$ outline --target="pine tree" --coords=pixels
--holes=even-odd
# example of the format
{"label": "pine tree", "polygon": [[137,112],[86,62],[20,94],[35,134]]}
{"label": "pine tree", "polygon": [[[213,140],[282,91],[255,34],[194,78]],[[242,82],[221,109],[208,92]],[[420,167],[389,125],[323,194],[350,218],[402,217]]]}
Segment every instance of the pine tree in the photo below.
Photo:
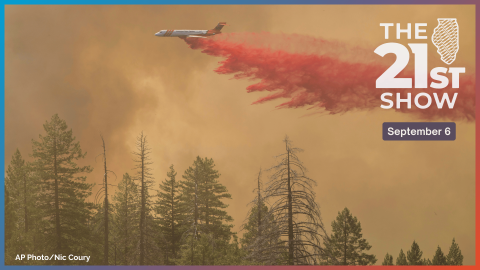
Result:
{"label": "pine tree", "polygon": [[225,186],[218,182],[220,175],[217,170],[214,169],[215,165],[213,159],[203,158],[197,157],[192,166],[187,169],[183,175],[184,181],[181,181],[181,185],[182,193],[181,198],[182,204],[185,210],[185,223],[188,224],[184,236],[184,244],[182,247],[182,262],[192,265],[214,265],[220,258],[215,255],[221,254],[217,252],[226,249],[232,235],[231,229],[234,225],[226,224],[234,220],[224,210],[228,206],[221,200],[232,198]]}
{"label": "pine tree", "polygon": [[247,254],[246,258],[253,264],[272,265],[278,264],[282,255],[285,254],[285,250],[278,251],[270,247],[275,246],[280,242],[280,234],[277,227],[275,226],[274,217],[269,214],[269,210],[263,198],[263,191],[261,179],[262,170],[260,169],[257,178],[257,187],[253,190],[256,195],[254,199],[251,203],[252,207],[248,213],[246,222],[241,226],[245,233],[240,241],[242,248]]}
{"label": "pine tree", "polygon": [[432,261],[432,265],[446,265],[447,263],[446,257],[445,256],[440,247],[438,246]]}
{"label": "pine tree", "polygon": [[412,244],[411,248],[408,252],[407,250],[407,256],[408,264],[411,265],[422,265],[422,258],[423,253],[420,249],[418,244],[414,241]]}
{"label": "pine tree", "polygon": [[136,144],[137,150],[134,154],[135,158],[134,161],[136,164],[135,168],[137,172],[135,180],[139,182],[140,202],[139,233],[140,231],[139,244],[139,265],[156,264],[161,256],[159,256],[160,251],[157,245],[158,239],[156,224],[151,213],[152,209],[152,199],[150,193],[153,183],[153,178],[151,172],[151,168],[148,166],[152,164],[149,156],[151,152],[147,142],[146,137],[142,132],[137,138]]}
{"label": "pine tree", "polygon": [[455,241],[455,238],[453,238],[451,248],[450,246],[449,252],[446,258],[447,260],[447,264],[450,265],[463,265],[463,258],[464,258],[458,245]]}
{"label": "pine tree", "polygon": [[259,205],[257,204],[253,205],[248,214],[245,224],[243,224],[242,229],[245,231],[240,241],[243,249],[250,251],[248,252],[253,252],[254,247],[253,247],[256,241],[262,234],[262,223],[263,219],[260,217],[268,215],[268,208],[263,201]]}
{"label": "pine tree", "polygon": [[[17,149],[13,156],[11,161],[7,168],[5,180],[6,191],[9,190],[8,195],[5,193],[6,207],[5,234],[6,238],[5,245],[7,253],[12,251],[12,254],[21,254],[29,252],[35,252],[38,245],[37,229],[39,218],[37,207],[38,182],[32,170],[30,165],[26,163],[18,149]],[[6,256],[8,263],[15,264],[28,264],[33,263],[26,261],[9,261],[10,256]]]}
{"label": "pine tree", "polygon": [[[15,230],[16,219],[16,215],[15,206],[11,197],[11,192],[9,192],[9,188],[6,184],[4,185],[5,191],[5,242],[8,243],[8,242],[12,237],[13,233]],[[5,258],[7,259],[7,255]],[[4,251],[7,252],[7,250]]]}
{"label": "pine tree", "polygon": [[191,167],[189,167],[182,176],[185,180],[181,182],[181,186],[182,192],[181,196],[182,206],[185,211],[185,222],[188,224],[184,240],[184,244],[182,247],[182,253],[181,264],[195,265],[196,261],[195,257],[197,246],[198,237],[200,229],[200,216],[199,207],[201,195],[200,192],[201,190],[200,185],[202,184],[201,177],[201,160],[198,156]]}
{"label": "pine tree", "polygon": [[[40,196],[42,213],[47,222],[44,229],[45,234],[48,235],[45,252],[61,254],[76,254],[81,253],[86,255],[89,241],[89,231],[87,223],[94,205],[85,201],[91,193],[92,184],[86,184],[86,176],[79,176],[79,174],[92,172],[90,166],[77,166],[76,161],[85,157],[86,153],[82,152],[79,142],[75,142],[72,130],[67,130],[67,123],[56,114],[52,116],[51,121],[44,124],[45,136],[39,135],[39,141],[33,140],[33,156],[36,160],[34,164],[35,169],[41,178],[41,189]],[[59,263],[66,263],[70,261],[55,261]]]}
{"label": "pine tree", "polygon": [[367,251],[371,249],[371,245],[368,244],[367,240],[363,238],[362,230],[360,222],[351,213],[347,207],[341,212],[339,212],[336,220],[332,222],[332,234],[329,241],[326,245],[332,255],[333,253],[339,265],[373,265],[377,260],[373,254],[367,254],[363,251]]}
{"label": "pine tree", "polygon": [[407,259],[404,252],[403,253],[403,249],[401,249],[401,250],[398,257],[397,257],[396,261],[396,265],[408,265]]}
{"label": "pine tree", "polygon": [[12,204],[16,206],[15,212],[17,213],[15,222],[18,228],[27,233],[29,229],[29,225],[30,213],[32,209],[29,196],[31,194],[30,190],[32,185],[29,180],[29,171],[25,161],[22,156],[18,148],[12,157],[11,163],[7,167],[5,183],[8,187],[12,195]]}
{"label": "pine tree", "polygon": [[384,266],[394,265],[393,262],[393,256],[388,253],[387,253],[382,264]]}
{"label": "pine tree", "polygon": [[[90,257],[89,264],[99,265],[106,264],[104,260],[105,258],[104,254],[105,252],[105,241],[106,243],[105,234],[105,208],[104,191],[103,186],[97,193],[95,197],[93,214],[88,222],[90,231],[91,241],[89,244],[90,253],[95,254],[95,256]],[[109,214],[109,219],[110,221],[114,218],[112,216],[113,210],[110,205]],[[112,241],[112,236],[113,235],[109,234],[108,243]],[[108,252],[110,255],[110,250]]]}
{"label": "pine tree", "polygon": [[[252,264],[271,265],[276,265],[281,263],[281,260],[287,251],[285,248],[283,250],[270,248],[276,246],[281,240],[281,236],[275,223],[273,216],[269,215],[269,210],[267,206],[264,202],[261,202],[260,207],[260,216],[259,213],[258,205],[254,205],[251,209],[245,224],[241,227],[245,231],[240,241],[242,248],[246,253],[246,259],[250,260]],[[259,215],[261,218],[260,226],[258,221]]]}
{"label": "pine tree", "polygon": [[285,152],[277,157],[280,160],[278,164],[268,170],[273,172],[265,190],[265,199],[271,203],[270,211],[269,215],[274,216],[274,221],[279,230],[276,232],[282,235],[281,241],[270,248],[280,254],[287,246],[287,255],[284,260],[283,264],[293,265],[316,264],[319,255],[325,251],[320,245],[328,238],[324,226],[321,219],[319,207],[315,201],[315,195],[313,188],[316,184],[315,180],[309,178],[305,175],[306,169],[296,154],[304,150],[292,147],[291,142],[286,135],[284,140],[285,146]]}
{"label": "pine tree", "polygon": [[134,265],[138,264],[138,258],[136,248],[138,244],[139,233],[138,224],[139,209],[140,199],[137,187],[127,172],[123,176],[122,181],[118,184],[118,188],[114,196],[113,201],[115,215],[114,218],[114,237],[117,249],[117,258],[118,256],[117,264],[126,265]]}
{"label": "pine tree", "polygon": [[160,216],[159,219],[160,230],[163,236],[163,243],[165,259],[165,264],[174,265],[177,258],[177,254],[180,246],[180,242],[183,232],[182,228],[183,224],[183,213],[180,202],[180,190],[179,183],[176,179],[176,172],[173,165],[171,165],[170,170],[167,174],[168,179],[165,179],[160,185],[160,189],[157,194],[156,213]]}
{"label": "pine tree", "polygon": [[222,201],[224,199],[231,199],[231,195],[228,193],[227,188],[218,181],[220,175],[216,169],[215,171],[215,164],[213,159],[204,158],[201,162],[202,187],[201,192],[202,195],[200,207],[200,211],[203,215],[202,219],[205,225],[205,233],[212,233],[215,239],[222,239],[227,242],[229,241],[232,235],[231,229],[234,225],[224,223],[227,222],[232,222],[233,218],[224,210],[229,206]]}

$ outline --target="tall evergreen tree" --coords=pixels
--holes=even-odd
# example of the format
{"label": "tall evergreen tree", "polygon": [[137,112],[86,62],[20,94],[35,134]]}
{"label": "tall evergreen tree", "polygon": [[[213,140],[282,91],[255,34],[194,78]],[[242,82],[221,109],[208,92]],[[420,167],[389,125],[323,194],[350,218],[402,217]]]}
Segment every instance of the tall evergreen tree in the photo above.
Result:
{"label": "tall evergreen tree", "polygon": [[384,266],[394,265],[393,262],[393,256],[388,253],[387,253],[382,264]]}
{"label": "tall evergreen tree", "polygon": [[[28,173],[25,161],[22,157],[18,149],[17,149],[12,158],[10,163],[7,168],[6,174],[5,181],[6,188],[10,191],[8,199],[9,199],[9,202],[13,209],[13,216],[11,217],[11,221],[14,225],[12,228],[12,233],[16,229],[26,232],[28,231],[28,213],[27,204],[24,203],[28,196],[26,196],[27,191],[24,187]],[[11,234],[7,237],[10,238]]]}
{"label": "tall evergreen tree", "polygon": [[432,261],[432,265],[446,265],[447,263],[446,257],[445,256],[440,247],[438,246]]}
{"label": "tall evergreen tree", "polygon": [[455,241],[455,238],[453,238],[451,248],[450,246],[449,252],[446,258],[447,258],[447,264],[450,265],[463,265],[463,258],[464,258],[458,245]]}
{"label": "tall evergreen tree", "polygon": [[268,170],[274,171],[265,190],[265,199],[271,203],[270,211],[270,215],[274,217],[274,221],[279,230],[276,232],[282,235],[281,241],[270,249],[280,252],[287,246],[287,255],[283,264],[293,265],[316,264],[319,256],[325,251],[321,245],[328,238],[323,224],[321,219],[319,207],[315,201],[315,195],[313,188],[316,184],[315,180],[311,179],[305,175],[306,169],[296,154],[304,150],[292,147],[291,142],[286,135],[284,140],[285,146],[285,152],[277,157],[280,160],[278,164]]}
{"label": "tall evergreen tree", "polygon": [[234,220],[224,211],[228,205],[221,200],[232,198],[226,188],[217,180],[220,175],[216,169],[213,159],[203,158],[197,157],[192,166],[187,169],[183,175],[184,181],[181,181],[182,193],[181,198],[182,204],[185,210],[185,221],[188,225],[186,231],[184,245],[182,249],[183,262],[187,262],[192,265],[213,265],[219,258],[215,255],[220,255],[219,251],[224,250],[230,241],[232,235],[231,228],[234,226],[228,223]]}
{"label": "tall evergreen tree", "polygon": [[163,236],[163,242],[162,244],[164,248],[165,264],[174,265],[180,245],[180,241],[183,233],[183,211],[180,202],[180,190],[179,183],[176,179],[177,172],[174,170],[174,166],[170,165],[170,170],[167,174],[168,179],[165,179],[160,185],[160,189],[157,194],[156,211],[159,217],[160,230]]}
{"label": "tall evergreen tree", "polygon": [[340,265],[373,265],[377,260],[374,255],[365,253],[367,251],[371,249],[371,245],[368,244],[367,240],[363,238],[362,230],[360,222],[351,213],[347,207],[341,212],[339,212],[336,220],[332,222],[332,234],[326,246],[330,253],[333,254]]}
{"label": "tall evergreen tree", "polygon": [[201,195],[201,189],[200,185],[202,184],[201,175],[201,158],[197,157],[192,166],[189,167],[182,176],[185,180],[181,182],[182,193],[181,195],[182,205],[185,210],[185,221],[188,225],[185,235],[184,244],[182,251],[183,258],[182,259],[182,264],[187,264],[194,265],[197,260],[195,260],[195,254],[200,228],[200,214],[199,207]]}
{"label": "tall evergreen tree", "polygon": [[407,259],[404,252],[403,253],[403,249],[401,249],[401,250],[398,257],[397,257],[396,261],[396,265],[408,265]]}
{"label": "tall evergreen tree", "polygon": [[215,164],[213,159],[204,158],[201,162],[201,168],[202,186],[201,193],[202,197],[200,201],[200,210],[205,227],[205,232],[213,234],[215,239],[222,239],[228,242],[232,235],[231,228],[234,226],[230,224],[226,224],[226,222],[232,222],[233,218],[224,210],[229,206],[223,202],[223,199],[231,199],[231,195],[228,193],[227,188],[218,181],[220,175],[216,169],[215,171]]}
{"label": "tall evergreen tree", "polygon": [[35,240],[39,240],[37,228],[39,224],[38,223],[40,217],[37,208],[38,182],[35,174],[32,172],[30,164],[26,163],[18,149],[17,149],[13,156],[11,161],[7,168],[5,180],[5,237],[6,259],[9,264],[28,264],[32,262],[18,261],[9,261],[10,255],[21,254],[28,252],[35,252],[40,242]]}
{"label": "tall evergreen tree", "polygon": [[412,244],[411,248],[408,252],[407,250],[407,256],[408,264],[411,265],[422,265],[422,257],[423,253],[420,249],[418,244],[414,241]]}
{"label": "tall evergreen tree", "polygon": [[[15,230],[16,216],[15,205],[13,204],[9,189],[9,188],[5,183],[4,187],[5,189],[5,238],[6,246],[5,244],[6,247],[8,242],[12,237],[13,233]],[[7,250],[4,251],[7,252]],[[7,259],[7,257],[4,258]]]}
{"label": "tall evergreen tree", "polygon": [[31,195],[32,184],[29,178],[30,178],[28,167],[18,148],[12,157],[11,163],[7,167],[5,183],[8,187],[12,195],[12,202],[16,207],[15,211],[17,215],[15,222],[20,230],[26,233],[29,231],[29,221],[32,208],[31,198],[28,197]]}
{"label": "tall evergreen tree", "polygon": [[138,189],[134,182],[128,173],[125,173],[113,198],[113,203],[115,211],[114,222],[114,237],[117,249],[117,258],[118,256],[117,264],[126,265],[138,265],[138,254],[137,250],[139,235],[138,222],[139,218],[140,200]]}
{"label": "tall evergreen tree", "polygon": [[[48,221],[43,231],[54,241],[47,241],[45,252],[61,254],[88,254],[87,250],[89,239],[89,230],[87,224],[94,204],[86,202],[86,198],[91,194],[92,185],[86,183],[86,176],[80,176],[81,173],[89,173],[92,169],[88,166],[77,166],[76,161],[85,157],[86,153],[82,152],[79,142],[75,142],[72,130],[68,130],[67,123],[56,114],[44,124],[45,136],[39,134],[39,141],[33,140],[33,152],[32,156],[36,159],[34,165],[41,178],[41,208],[44,218]],[[70,261],[56,261],[63,264]]]}

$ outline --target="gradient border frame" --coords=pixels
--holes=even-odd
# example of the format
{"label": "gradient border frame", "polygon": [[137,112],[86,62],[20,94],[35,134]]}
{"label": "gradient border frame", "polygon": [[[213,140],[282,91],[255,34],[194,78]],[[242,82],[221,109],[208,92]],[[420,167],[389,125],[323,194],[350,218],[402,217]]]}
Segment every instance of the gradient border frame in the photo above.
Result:
{"label": "gradient border frame", "polygon": [[[86,0],[49,0],[3,1],[0,7],[0,19],[2,24],[0,40],[0,45],[3,52],[0,56],[1,66],[0,115],[0,141],[0,171],[2,182],[0,186],[0,267],[4,269],[13,269],[17,270],[34,268],[38,269],[65,268],[96,270],[103,270],[108,268],[135,269],[140,268],[146,270],[160,269],[173,270],[199,270],[222,269],[236,270],[245,269],[253,270],[294,269],[300,270],[308,268],[313,269],[323,269],[327,268],[339,270],[350,269],[354,267],[363,269],[372,267],[385,269],[392,266],[271,266],[104,266],[100,265],[84,266],[5,266],[5,237],[4,233],[5,219],[4,183],[5,179],[5,24],[5,5],[12,5],[323,5],[440,5],[473,5],[475,9],[475,43],[475,78],[480,78],[480,59],[479,54],[480,21],[478,17],[480,13],[480,3],[474,0],[407,0],[403,1],[395,0],[341,0],[337,1],[331,0],[225,0],[162,0],[158,1],[148,0],[135,1],[131,0],[102,0],[98,1]],[[479,196],[480,192],[480,119],[480,105],[480,87],[475,85],[476,95],[475,99],[476,105],[475,112],[476,116],[475,125],[475,176],[475,246],[475,265],[465,266],[394,266],[398,269],[478,269],[480,254],[480,206]]]}

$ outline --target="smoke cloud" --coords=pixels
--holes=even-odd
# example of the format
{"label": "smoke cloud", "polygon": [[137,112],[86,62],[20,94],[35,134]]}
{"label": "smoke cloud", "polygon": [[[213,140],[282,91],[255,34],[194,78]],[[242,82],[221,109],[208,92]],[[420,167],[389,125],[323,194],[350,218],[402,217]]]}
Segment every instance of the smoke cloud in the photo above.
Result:
{"label": "smoke cloud", "polygon": [[[306,107],[319,109],[330,114],[337,114],[355,110],[368,110],[380,107],[382,93],[389,92],[394,93],[392,99],[395,103],[395,93],[401,93],[401,99],[406,98],[408,92],[412,94],[412,103],[415,95],[422,92],[433,93],[427,89],[376,89],[375,84],[376,80],[392,63],[368,50],[339,42],[298,35],[276,35],[268,33],[234,33],[206,39],[196,38],[188,38],[184,41],[193,49],[200,49],[205,54],[224,58],[215,72],[219,74],[233,74],[233,79],[249,79],[259,81],[247,87],[247,92],[264,91],[267,95],[256,100],[253,104],[259,104],[283,98],[288,100],[278,104],[276,108],[293,108]],[[398,112],[413,114],[420,119],[432,120],[439,119],[474,121],[475,117],[474,76],[462,74],[460,78],[460,90],[449,87],[435,91],[440,98],[447,92],[451,100],[455,92],[459,93],[453,109],[449,109],[445,104],[442,109],[438,109],[432,96],[432,105],[426,109],[420,109],[413,105],[409,110],[404,102]],[[398,77],[414,77],[413,69],[405,69]],[[418,100],[422,105],[426,104],[426,98],[422,97]]]}

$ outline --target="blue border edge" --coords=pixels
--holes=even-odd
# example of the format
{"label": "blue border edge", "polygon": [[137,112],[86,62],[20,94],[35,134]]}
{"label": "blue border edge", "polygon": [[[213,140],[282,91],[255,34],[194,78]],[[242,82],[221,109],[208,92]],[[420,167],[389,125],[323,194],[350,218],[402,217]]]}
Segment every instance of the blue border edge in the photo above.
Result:
{"label": "blue border edge", "polygon": [[[2,198],[0,202],[0,226],[1,230],[0,235],[0,261],[3,266],[5,265],[5,199],[5,136],[5,25],[3,25],[1,32],[1,51],[3,52],[1,55],[1,80],[2,84],[0,94],[1,92],[0,99],[1,108],[0,117],[0,128],[1,126],[0,135],[0,170],[2,177],[2,183],[0,186],[0,197]],[[1,21],[5,24],[5,6],[2,4],[0,13]]]}

